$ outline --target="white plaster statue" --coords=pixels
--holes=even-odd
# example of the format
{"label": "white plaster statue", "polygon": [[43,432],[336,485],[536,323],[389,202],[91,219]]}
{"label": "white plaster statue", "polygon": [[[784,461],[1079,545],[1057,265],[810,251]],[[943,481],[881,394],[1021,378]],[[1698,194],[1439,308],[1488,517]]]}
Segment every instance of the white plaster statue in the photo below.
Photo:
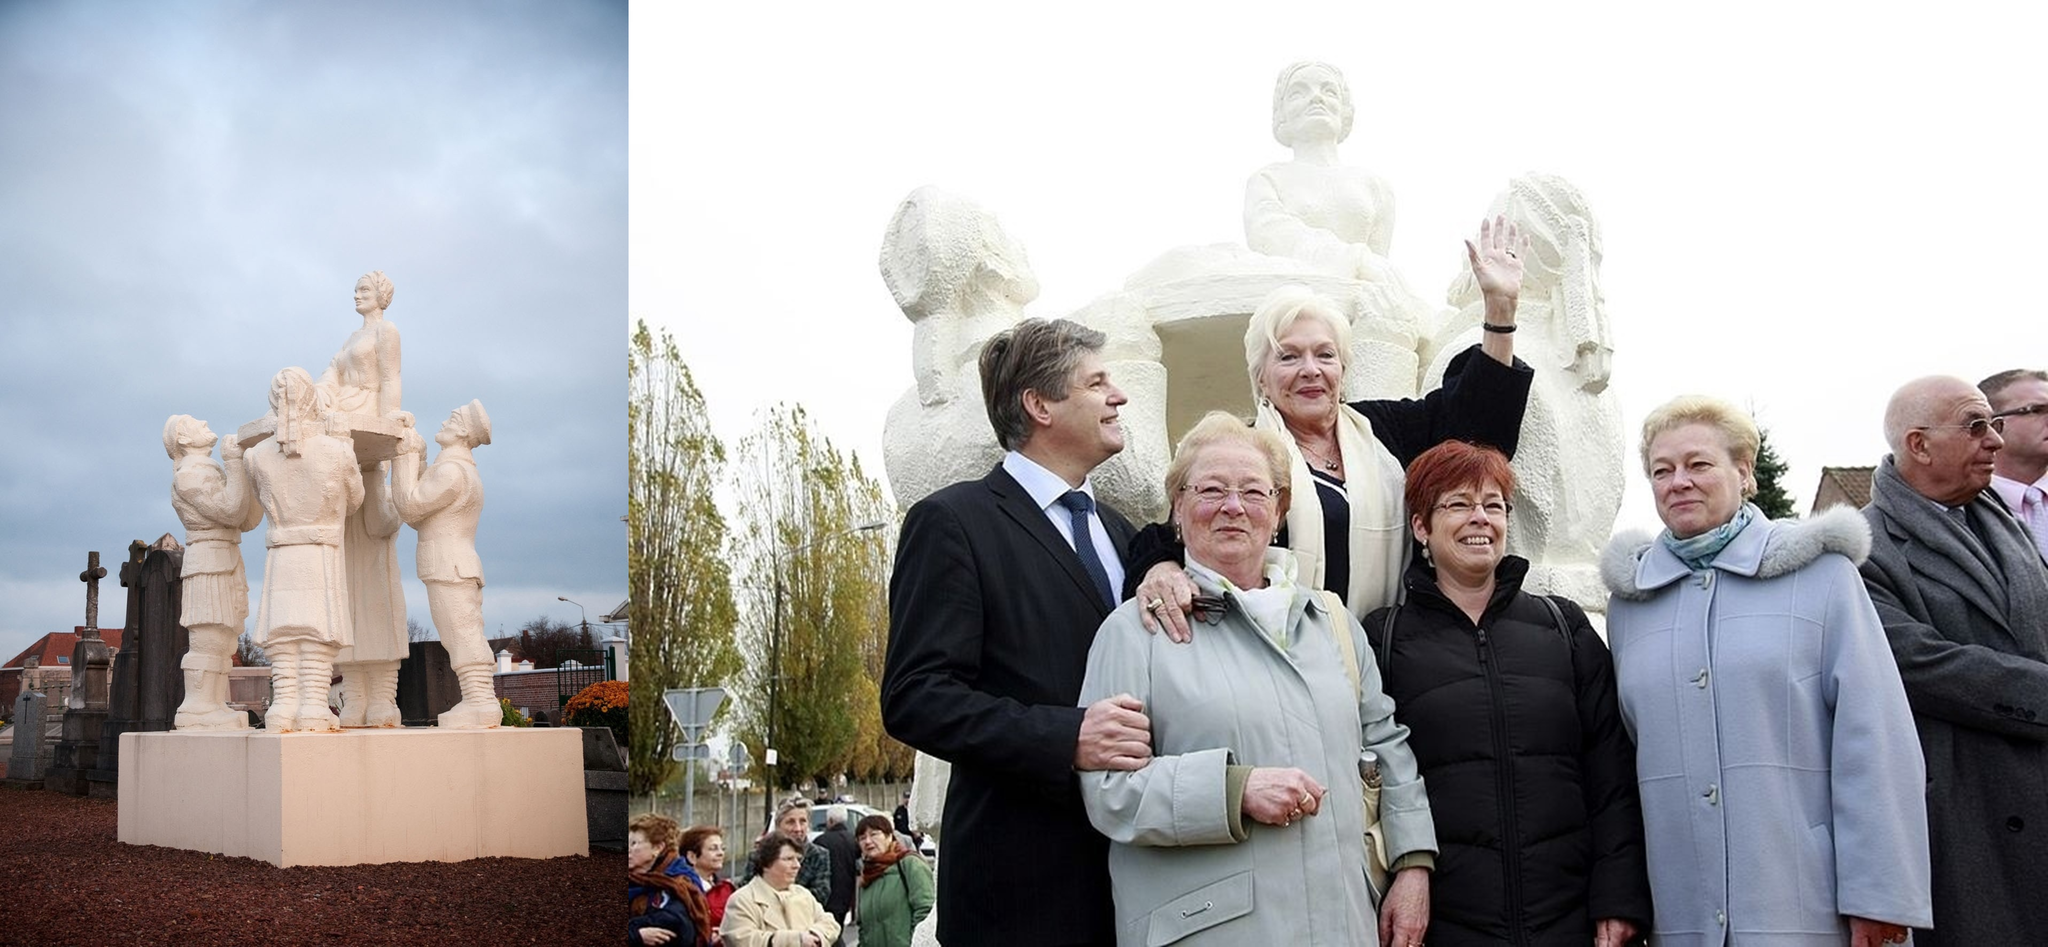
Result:
{"label": "white plaster statue", "polygon": [[1351,134],[1355,112],[1350,90],[1337,66],[1319,62],[1298,62],[1283,69],[1275,82],[1271,125],[1275,139],[1293,150],[1293,160],[1268,165],[1252,176],[1245,187],[1244,217],[1247,245],[1257,252],[1303,260],[1325,275],[1383,283],[1399,280],[1388,261],[1394,218],[1394,200],[1391,190],[1381,178],[1362,169],[1340,164],[1337,146]]}
{"label": "white plaster statue", "polygon": [[437,718],[440,728],[478,729],[498,726],[503,715],[493,688],[494,661],[485,637],[481,602],[484,580],[474,538],[485,497],[473,456],[473,448],[491,443],[489,418],[480,402],[474,400],[452,412],[434,437],[441,450],[423,474],[420,470],[425,446],[407,416],[400,454],[394,462],[389,501],[398,517],[415,528],[419,536],[416,560],[418,575],[426,587],[431,616],[460,685],[462,700]]}
{"label": "white plaster statue", "polygon": [[[402,723],[396,699],[398,669],[408,650],[405,608],[396,552],[397,517],[380,515],[390,504],[379,502],[390,465],[372,462],[362,466],[363,485],[373,496],[346,523],[343,545],[354,626],[353,644],[342,649],[335,659],[341,675],[341,725],[345,727],[396,727]],[[361,276],[354,289],[355,311],[362,316],[362,325],[349,336],[318,382],[337,413],[395,419],[400,411],[400,332],[383,315],[393,299],[394,285],[380,270]]]}
{"label": "white plaster statue", "polygon": [[[1535,374],[1519,447],[1512,464],[1517,480],[1508,550],[1533,562],[1526,586],[1530,591],[1564,594],[1597,612],[1606,598],[1597,574],[1598,556],[1612,530],[1625,486],[1620,411],[1608,382],[1613,343],[1599,283],[1600,229],[1579,191],[1561,177],[1533,174],[1513,179],[1487,212],[1506,215],[1531,241],[1517,314],[1516,354],[1534,368]],[[1436,332],[1426,386],[1437,386],[1451,357],[1478,339],[1482,309],[1478,289],[1468,275],[1453,282],[1448,300],[1459,309]]]}
{"label": "white plaster statue", "polygon": [[916,384],[891,407],[885,429],[885,466],[896,501],[904,507],[951,483],[984,475],[1002,456],[982,401],[977,361],[985,340],[1023,318],[1023,307],[1037,297],[1039,288],[1022,246],[1004,231],[994,215],[972,201],[928,185],[915,190],[900,204],[885,233],[880,258],[881,274],[898,306],[914,325],[912,360]]}
{"label": "white plaster statue", "polygon": [[211,449],[218,439],[205,422],[184,414],[170,417],[163,431],[164,446],[173,463],[172,505],[186,531],[183,561],[180,623],[189,629],[189,650],[181,660],[186,695],[174,715],[175,730],[237,730],[250,728],[245,713],[227,707],[229,667],[248,612],[248,589],[240,545],[243,534],[261,523],[264,512],[245,474],[242,448],[231,434],[221,446],[223,465],[212,460]]}
{"label": "white plaster statue", "polygon": [[269,523],[268,548],[255,637],[272,662],[272,703],[265,717],[265,728],[274,731],[339,729],[328,703],[334,657],[339,648],[351,643],[353,630],[341,545],[345,521],[363,502],[364,488],[351,437],[344,428],[339,435],[329,434],[331,414],[327,391],[316,387],[303,368],[281,370],[272,381],[268,401],[277,426],[274,436],[248,450],[243,461]]}

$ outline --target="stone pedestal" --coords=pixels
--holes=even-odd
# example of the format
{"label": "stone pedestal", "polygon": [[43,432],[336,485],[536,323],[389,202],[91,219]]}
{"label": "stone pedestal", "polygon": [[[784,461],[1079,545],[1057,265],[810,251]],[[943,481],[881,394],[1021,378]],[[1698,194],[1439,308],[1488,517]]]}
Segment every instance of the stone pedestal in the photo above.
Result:
{"label": "stone pedestal", "polygon": [[588,854],[581,735],[577,730],[522,729],[450,730],[419,728],[307,733],[216,731],[130,732],[121,736],[118,841],[249,857],[280,865],[342,865],[413,861],[458,861],[482,857],[542,858]]}

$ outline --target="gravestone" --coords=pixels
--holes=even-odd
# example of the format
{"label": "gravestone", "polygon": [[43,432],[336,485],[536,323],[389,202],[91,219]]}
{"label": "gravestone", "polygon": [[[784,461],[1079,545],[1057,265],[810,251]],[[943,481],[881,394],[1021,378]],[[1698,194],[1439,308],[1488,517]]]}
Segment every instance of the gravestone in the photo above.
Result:
{"label": "gravestone", "polygon": [[612,732],[607,726],[582,727],[587,829],[590,848],[621,853],[625,851],[628,797],[628,779],[624,758]]}
{"label": "gravestone", "polygon": [[438,641],[417,641],[409,643],[408,654],[399,667],[397,702],[401,713],[402,725],[410,727],[435,726],[439,715],[453,708],[461,699],[460,682],[453,670],[445,647]]}
{"label": "gravestone", "polygon": [[85,795],[88,790],[86,775],[96,767],[100,744],[100,731],[107,715],[111,655],[98,630],[98,581],[108,573],[99,564],[99,553],[89,552],[87,569],[80,574],[80,580],[87,584],[87,608],[86,621],[72,656],[72,683],[63,720],[62,736],[52,754],[51,763],[44,779],[44,789],[71,795]]}
{"label": "gravestone", "polygon": [[23,690],[17,698],[14,706],[15,738],[12,745],[5,784],[11,788],[42,789],[43,774],[48,761],[46,742],[43,738],[46,697],[41,693],[31,690]]}
{"label": "gravestone", "polygon": [[[127,589],[127,615],[122,648],[114,659],[107,717],[101,728],[100,744],[117,748],[121,732],[155,732],[173,729],[174,711],[183,698],[183,677],[179,664],[187,648],[187,630],[180,624],[182,547],[169,533],[145,548],[138,540],[130,546],[131,559],[121,566],[120,580]],[[91,796],[116,798],[118,783],[118,752],[102,753],[87,780]]]}

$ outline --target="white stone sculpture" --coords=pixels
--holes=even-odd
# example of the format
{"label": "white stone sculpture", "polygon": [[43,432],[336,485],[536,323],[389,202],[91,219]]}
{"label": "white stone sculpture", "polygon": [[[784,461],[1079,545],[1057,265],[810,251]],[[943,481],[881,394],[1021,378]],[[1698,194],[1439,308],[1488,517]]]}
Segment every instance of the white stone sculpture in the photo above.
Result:
{"label": "white stone sculpture", "polygon": [[503,716],[493,688],[493,658],[485,638],[481,592],[485,582],[474,542],[484,498],[482,484],[473,459],[473,448],[491,443],[489,418],[480,402],[474,400],[452,412],[434,437],[441,450],[423,474],[420,470],[425,445],[409,422],[402,437],[402,451],[394,463],[389,500],[395,515],[418,530],[417,573],[426,587],[431,616],[460,685],[462,700],[437,718],[443,729],[478,729],[498,726]]}
{"label": "white stone sculpture", "polygon": [[246,452],[244,464],[269,523],[268,548],[255,637],[272,663],[272,702],[265,716],[266,731],[339,729],[328,703],[334,657],[339,648],[350,643],[353,631],[341,544],[346,519],[363,503],[364,488],[351,436],[334,423],[327,392],[315,386],[306,371],[293,366],[276,374],[268,396],[276,433]]}
{"label": "white stone sculpture", "polygon": [[915,385],[890,408],[885,434],[885,466],[896,501],[905,507],[953,482],[985,475],[1002,457],[982,400],[977,360],[984,342],[1023,318],[1023,307],[1038,297],[1039,287],[1022,246],[1006,233],[993,215],[972,201],[928,185],[915,190],[900,204],[885,233],[880,258],[881,275],[900,309],[914,325],[912,356]]}
{"label": "white stone sculpture", "polygon": [[[1597,574],[1598,556],[1612,530],[1625,487],[1620,411],[1608,382],[1613,344],[1599,282],[1601,247],[1599,227],[1578,190],[1559,176],[1533,174],[1515,179],[1490,207],[1487,216],[1505,214],[1532,242],[1517,314],[1516,352],[1535,372],[1518,451],[1512,463],[1517,481],[1508,550],[1533,562],[1526,586],[1531,592],[1563,594],[1597,612],[1605,602],[1604,588]],[[1436,332],[1425,387],[1437,386],[1451,357],[1478,341],[1483,308],[1477,288],[1469,274],[1454,281],[1448,297],[1457,310]]]}
{"label": "white stone sculpture", "polygon": [[[364,486],[371,499],[347,520],[342,546],[350,596],[350,613],[354,624],[353,643],[340,651],[335,659],[341,676],[341,726],[396,727],[402,723],[396,699],[399,664],[408,654],[406,615],[396,551],[397,517],[384,515],[391,505],[380,501],[390,465],[362,457]],[[355,311],[362,316],[362,325],[349,336],[318,382],[337,413],[395,420],[401,409],[401,356],[399,331],[383,316],[394,296],[394,286],[381,270],[361,276],[354,289]]]}
{"label": "white stone sculpture", "polygon": [[245,473],[242,448],[232,435],[221,446],[223,465],[212,460],[211,449],[218,439],[205,422],[184,414],[169,418],[163,432],[164,446],[173,463],[172,506],[187,531],[181,570],[182,583],[180,623],[189,629],[189,650],[180,662],[186,693],[174,717],[175,730],[237,730],[250,728],[245,713],[227,707],[229,667],[248,612],[248,588],[240,546],[242,534],[262,523],[263,511]]}

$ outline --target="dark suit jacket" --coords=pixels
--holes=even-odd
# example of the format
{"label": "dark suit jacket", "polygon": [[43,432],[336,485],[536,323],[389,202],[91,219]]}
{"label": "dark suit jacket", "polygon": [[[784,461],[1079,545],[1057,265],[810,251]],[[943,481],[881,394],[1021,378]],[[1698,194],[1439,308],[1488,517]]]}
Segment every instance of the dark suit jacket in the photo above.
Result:
{"label": "dark suit jacket", "polygon": [[[939,939],[947,944],[1026,945],[1112,944],[1114,933],[1106,841],[1087,822],[1072,765],[1083,712],[1076,704],[1092,639],[1109,612],[1073,550],[1019,484],[999,466],[982,480],[957,483],[915,504],[905,516],[889,592],[891,627],[881,698],[884,725],[893,737],[954,765],[944,811],[938,889]],[[1098,514],[1119,556],[1126,555],[1132,528],[1122,516],[1102,505]]]}
{"label": "dark suit jacket", "polygon": [[825,849],[830,857],[831,895],[824,903],[826,911],[842,922],[854,903],[860,855],[859,847],[849,828],[843,827],[821,831],[814,844]]}
{"label": "dark suit jacket", "polygon": [[1926,765],[1935,929],[1915,935],[1916,945],[2041,943],[2048,922],[2048,767],[2048,580],[2029,538],[1988,489],[1966,507],[1980,542],[1973,548],[1964,532],[1902,481],[1888,456],[1875,475],[1872,503],[1863,510],[1872,527],[1873,550],[1860,571],[1888,636],[1915,718]]}

